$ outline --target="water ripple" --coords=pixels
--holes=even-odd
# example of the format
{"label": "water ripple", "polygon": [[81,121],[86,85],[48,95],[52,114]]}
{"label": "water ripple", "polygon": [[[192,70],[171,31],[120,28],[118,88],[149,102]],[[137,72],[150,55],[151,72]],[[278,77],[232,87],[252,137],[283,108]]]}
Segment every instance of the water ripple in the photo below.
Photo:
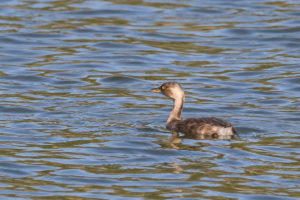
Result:
{"label": "water ripple", "polygon": [[[30,1],[0,1],[0,31],[2,35],[0,51],[0,150],[0,199],[9,199],[150,199],[299,199],[299,176],[299,131],[299,28],[298,4],[293,1],[201,1],[174,1],[170,2],[164,1]],[[173,102],[163,96],[150,93],[150,89],[167,81],[178,81],[182,84],[186,94],[183,117],[216,116],[226,119],[234,124],[239,134],[234,140],[194,140],[183,137],[178,144],[170,144],[170,134],[164,127]]]}

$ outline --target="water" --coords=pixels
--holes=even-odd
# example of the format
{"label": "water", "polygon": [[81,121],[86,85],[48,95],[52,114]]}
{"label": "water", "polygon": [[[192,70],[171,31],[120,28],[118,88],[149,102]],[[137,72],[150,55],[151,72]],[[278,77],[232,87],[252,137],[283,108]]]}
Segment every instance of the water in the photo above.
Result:
{"label": "water", "polygon": [[[106,1],[6,0],[0,2],[0,149],[0,199],[186,199],[283,199],[294,200],[300,198],[300,113],[300,64],[299,38],[300,30],[299,1],[248,0],[238,1],[225,0],[213,1]],[[170,144],[170,133],[164,128],[172,102],[161,95],[149,93],[150,89],[168,80],[181,82],[186,92],[186,100],[183,117],[214,116],[226,119],[236,126],[240,137],[233,140],[197,140],[185,139],[179,144]]]}

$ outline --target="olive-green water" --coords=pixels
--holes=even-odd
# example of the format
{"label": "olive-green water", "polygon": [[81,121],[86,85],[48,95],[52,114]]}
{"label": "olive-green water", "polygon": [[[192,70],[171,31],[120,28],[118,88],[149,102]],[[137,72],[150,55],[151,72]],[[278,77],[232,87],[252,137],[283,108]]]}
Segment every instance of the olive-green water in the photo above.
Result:
{"label": "olive-green water", "polygon": [[[227,0],[204,1],[130,0],[73,0],[69,1],[49,0],[1,0],[0,6],[0,199],[8,200],[99,199],[131,199],[135,200],[150,199],[189,199],[294,200],[300,197],[300,1],[246,0],[237,1]],[[182,117],[216,116],[233,123],[239,134],[238,138],[231,140],[199,140],[185,139],[179,144],[170,144],[170,134],[164,127],[173,103],[164,96],[150,93],[150,89],[167,81],[179,81],[187,94]]]}

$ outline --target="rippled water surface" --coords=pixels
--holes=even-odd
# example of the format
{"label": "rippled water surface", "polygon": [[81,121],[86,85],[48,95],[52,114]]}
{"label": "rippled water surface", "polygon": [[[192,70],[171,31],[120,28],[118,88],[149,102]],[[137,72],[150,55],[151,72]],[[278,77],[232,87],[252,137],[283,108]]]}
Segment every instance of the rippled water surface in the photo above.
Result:
{"label": "rippled water surface", "polygon": [[[0,164],[0,199],[196,199],[299,199],[300,195],[300,22],[300,5],[298,1],[248,0],[237,1],[227,0],[206,1],[112,0],[69,1],[49,0],[1,0],[0,5]],[[160,95],[150,93],[150,89],[170,80],[180,82],[186,90],[186,101],[182,117],[215,116],[228,120],[236,126],[239,137],[232,140],[200,140],[184,139],[178,144],[170,143],[170,134],[164,127],[172,105],[170,100]]]}

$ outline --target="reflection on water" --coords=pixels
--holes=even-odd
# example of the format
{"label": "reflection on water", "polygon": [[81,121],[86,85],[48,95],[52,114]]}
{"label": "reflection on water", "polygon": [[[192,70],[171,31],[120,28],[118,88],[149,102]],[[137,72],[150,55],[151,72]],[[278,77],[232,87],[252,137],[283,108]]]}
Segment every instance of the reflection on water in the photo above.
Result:
{"label": "reflection on water", "polygon": [[[0,199],[124,199],[298,199],[300,191],[299,170],[300,155],[299,116],[300,69],[299,62],[299,4],[295,1],[166,1],[103,1],[99,0],[85,1],[29,1],[0,1],[0,101],[0,138],[1,158]],[[149,89],[168,80],[176,80],[182,84],[186,92],[186,102],[182,117],[217,116],[234,123],[240,136],[233,140],[195,140],[186,138],[175,144],[170,143],[170,134],[164,127],[172,104],[164,97],[151,94]]]}

